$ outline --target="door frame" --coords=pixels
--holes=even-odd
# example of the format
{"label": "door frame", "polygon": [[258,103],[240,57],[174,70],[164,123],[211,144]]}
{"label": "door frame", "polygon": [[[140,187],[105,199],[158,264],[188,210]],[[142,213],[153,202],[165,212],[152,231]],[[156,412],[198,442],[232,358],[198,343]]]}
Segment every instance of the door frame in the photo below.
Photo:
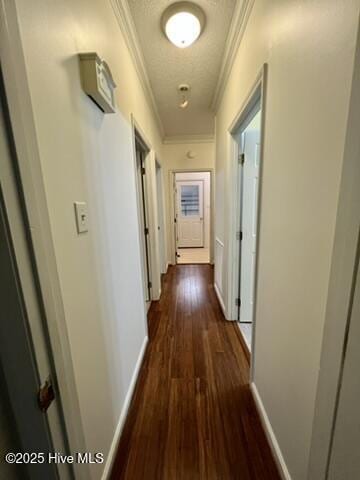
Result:
{"label": "door frame", "polygon": [[[133,159],[133,165],[136,183],[139,235],[142,235],[141,228],[142,223],[141,218],[141,209],[138,203],[139,193],[139,187],[136,175],[137,162],[136,153],[136,139],[142,146],[146,153],[144,162],[146,171],[145,177],[146,187],[146,199],[148,211],[149,245],[150,254],[149,257],[149,264],[151,283],[150,302],[145,302],[145,291],[144,294],[144,304],[146,313],[152,301],[160,299],[161,290],[161,281],[160,266],[158,248],[158,227],[156,180],[156,164],[162,166],[151,144],[143,130],[133,114],[131,114]],[[144,260],[142,258],[142,275],[146,274],[143,270]],[[139,241],[143,240],[139,236]]]}
{"label": "door frame", "polygon": [[[47,412],[41,412],[36,402],[36,393],[44,379],[41,375],[35,352],[36,343],[30,325],[26,298],[21,277],[21,262],[17,261],[15,244],[10,223],[10,214],[6,207],[5,196],[2,188],[5,184],[0,184],[0,236],[2,240],[1,265],[4,275],[3,279],[6,284],[4,288],[5,293],[4,306],[9,318],[1,326],[0,344],[1,348],[0,356],[4,390],[3,394],[7,396],[14,423],[12,427],[16,432],[19,448],[26,452],[39,451],[45,454],[58,450],[50,431],[50,420]],[[43,464],[26,465],[22,466],[29,479],[58,479],[61,474],[58,465],[45,462]],[[53,406],[59,411],[60,441],[64,440],[61,404]],[[70,464],[63,473],[64,478],[73,478]],[[53,377],[53,372],[48,371],[56,392],[56,381]],[[22,375],[18,376],[20,370]]]}
{"label": "door frame", "polygon": [[[156,158],[155,161],[156,194],[157,204],[158,245],[159,265],[160,275],[165,274],[167,269],[166,242],[166,224],[165,220],[166,216],[165,206],[164,185],[163,168],[158,158]],[[160,252],[161,246],[162,246],[164,251]],[[159,241],[161,236],[161,242]]]}
{"label": "door frame", "polygon": [[[136,184],[137,200],[137,214],[139,231],[140,253],[142,261],[141,269],[144,301],[146,312],[152,300],[152,285],[147,287],[148,291],[146,293],[144,285],[146,281],[151,282],[152,280],[151,263],[151,251],[150,224],[146,209],[148,209],[148,202],[146,186],[146,173],[142,175],[141,184],[139,186],[138,171],[138,163],[136,142],[137,142],[142,146],[144,153],[143,166],[146,172],[146,160],[150,153],[151,149],[151,144],[147,140],[136,121],[134,117],[132,117],[133,140],[134,156],[134,167]],[[145,253],[141,247],[141,243],[145,240]],[[148,238],[144,232],[144,228],[148,228]],[[142,200],[142,205],[139,204],[140,197]],[[147,302],[147,293],[148,293],[149,299]],[[144,225],[144,221],[148,224],[149,225]]]}
{"label": "door frame", "polygon": [[176,206],[174,198],[176,181],[175,174],[178,173],[199,173],[210,172],[210,264],[213,264],[214,238],[214,192],[213,188],[214,184],[214,168],[189,168],[187,169],[173,169],[169,170],[169,214],[170,236],[170,257],[172,266],[177,264],[176,257],[176,224],[175,220]]}
{"label": "door frame", "polygon": [[[238,265],[238,274],[234,279],[235,284],[234,287],[238,297],[241,301],[241,287],[242,265],[243,256],[242,251],[243,241],[241,232],[244,232],[243,220],[244,208],[243,210],[245,177],[244,172],[244,164],[238,160],[238,169],[237,182],[239,194],[237,200],[237,209],[238,213],[237,220],[237,240],[239,241],[238,248],[238,252],[236,260],[236,264]],[[261,112],[261,107],[258,102],[249,113],[246,119],[239,127],[237,131],[237,136],[240,137],[245,133],[247,127],[259,112]],[[239,324],[253,324],[254,308],[253,304],[252,321],[241,321],[240,316],[241,306],[240,304],[236,306],[236,319]],[[242,139],[238,139],[238,159],[240,155],[245,155],[244,149],[244,145],[239,146],[239,140],[242,144]],[[259,201],[258,203],[259,191],[256,200],[257,209],[256,210],[256,217],[258,216],[259,210]],[[256,235],[257,237],[257,230]]]}
{"label": "door frame", "polygon": [[229,126],[228,131],[228,145],[230,154],[229,175],[229,202],[228,202],[230,213],[228,249],[228,299],[227,320],[237,321],[238,309],[236,302],[238,295],[239,274],[240,262],[240,252],[239,239],[237,235],[241,210],[240,201],[240,184],[238,177],[239,145],[235,137],[238,133],[240,129],[258,103],[260,103],[261,117],[260,145],[259,160],[260,158],[258,197],[256,253],[254,279],[254,307],[252,327],[252,337],[250,371],[250,382],[252,382],[254,376],[255,360],[255,343],[258,267],[261,215],[264,152],[265,124],[266,85],[267,81],[267,64],[264,64],[246,98],[238,112]]}
{"label": "door frame", "polygon": [[[86,451],[84,435],[68,336],[63,303],[50,224],[35,125],[27,74],[15,2],[9,0],[3,0],[0,4],[0,58],[13,138],[15,146],[19,181],[21,183],[23,200],[30,225],[27,232],[33,249],[34,258],[45,315],[45,323],[49,340],[49,345],[54,361],[64,414],[65,426],[71,452]],[[74,464],[76,478],[86,480],[90,476],[88,464]]]}

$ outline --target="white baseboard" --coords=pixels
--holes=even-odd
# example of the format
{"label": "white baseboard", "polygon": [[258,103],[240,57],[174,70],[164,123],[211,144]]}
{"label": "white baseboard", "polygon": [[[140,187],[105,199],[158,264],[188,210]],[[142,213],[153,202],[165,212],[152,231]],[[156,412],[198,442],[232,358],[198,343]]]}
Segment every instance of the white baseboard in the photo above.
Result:
{"label": "white baseboard", "polygon": [[115,458],[120,438],[125,422],[128,412],[138,376],[148,341],[148,337],[146,336],[141,347],[138,357],[131,380],[120,415],[119,419],[114,435],[109,451],[103,472],[101,480],[108,480]]}
{"label": "white baseboard", "polygon": [[216,293],[218,299],[224,315],[226,319],[226,310],[225,305],[224,303],[219,289],[215,282],[214,283],[214,289]]}
{"label": "white baseboard", "polygon": [[239,321],[235,321],[234,319],[235,324],[236,323],[238,330],[243,342],[246,346],[251,356],[251,347],[249,347],[245,338],[245,336],[242,330],[241,329],[241,323]]}
{"label": "white baseboard", "polygon": [[161,296],[161,287],[155,295],[155,292],[151,300],[154,301],[159,301]]}
{"label": "white baseboard", "polygon": [[250,386],[253,397],[262,423],[267,439],[269,443],[280,474],[283,480],[292,480],[284,459],[279,445],[269,419],[266,412],[262,401],[256,386],[254,382],[251,382]]}
{"label": "white baseboard", "polygon": [[162,274],[166,274],[168,270],[168,268],[170,264],[170,262],[167,262],[165,267],[165,271],[162,272]]}

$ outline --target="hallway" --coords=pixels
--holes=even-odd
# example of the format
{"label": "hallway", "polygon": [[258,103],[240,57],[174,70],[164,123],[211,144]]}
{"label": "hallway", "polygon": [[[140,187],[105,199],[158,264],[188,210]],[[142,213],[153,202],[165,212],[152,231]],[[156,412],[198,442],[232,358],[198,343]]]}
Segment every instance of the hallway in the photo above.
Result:
{"label": "hallway", "polygon": [[[360,135],[360,0],[315,0],[93,0],[5,0],[0,2],[0,277],[2,285],[0,335],[0,457],[19,452],[60,452],[59,462],[12,464],[15,479],[58,480],[345,480],[360,479],[359,341],[360,293]],[[10,464],[0,461],[0,479],[9,477]],[[87,462],[76,462],[78,452],[88,453]]]}
{"label": "hallway", "polygon": [[115,480],[160,479],[207,479],[275,480],[279,477],[256,411],[248,385],[249,377],[249,366],[238,337],[238,328],[236,324],[225,321],[215,294],[213,284],[213,268],[209,265],[171,266],[163,281],[163,292],[159,302],[153,303],[148,318],[150,339],[116,457],[111,478]]}

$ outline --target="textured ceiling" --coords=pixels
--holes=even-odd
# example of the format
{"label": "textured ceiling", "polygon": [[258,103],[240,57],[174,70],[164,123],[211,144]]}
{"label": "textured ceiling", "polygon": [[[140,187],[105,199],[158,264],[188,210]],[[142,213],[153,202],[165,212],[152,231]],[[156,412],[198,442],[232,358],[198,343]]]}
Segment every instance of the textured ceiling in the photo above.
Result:
{"label": "textured ceiling", "polygon": [[[210,109],[211,103],[218,78],[223,56],[226,41],[236,0],[197,0],[193,2],[202,7],[206,16],[206,23],[204,31],[196,42],[188,48],[180,49],[171,44],[164,35],[161,28],[161,18],[163,11],[174,1],[170,0],[128,0],[140,45],[145,61],[146,68],[160,116],[165,130],[165,136],[190,135],[206,135],[214,133],[214,115]],[[179,100],[177,88],[180,83],[187,83],[191,86],[190,101],[189,105],[185,110],[178,107]]]}

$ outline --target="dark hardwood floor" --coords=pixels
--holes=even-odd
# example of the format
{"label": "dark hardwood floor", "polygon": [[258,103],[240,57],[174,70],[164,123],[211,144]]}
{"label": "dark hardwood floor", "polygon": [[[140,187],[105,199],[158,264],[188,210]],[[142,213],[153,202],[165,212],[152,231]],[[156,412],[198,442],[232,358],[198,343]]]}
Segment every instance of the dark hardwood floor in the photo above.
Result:
{"label": "dark hardwood floor", "polygon": [[112,480],[136,480],[140,479],[183,480],[199,479],[214,480],[276,480],[280,479],[258,416],[248,384],[249,378],[249,365],[238,336],[238,328],[236,324],[224,320],[213,286],[213,268],[209,265],[182,265],[170,268],[164,279],[162,298],[151,306],[148,318],[150,339],[116,457],[111,476]]}

